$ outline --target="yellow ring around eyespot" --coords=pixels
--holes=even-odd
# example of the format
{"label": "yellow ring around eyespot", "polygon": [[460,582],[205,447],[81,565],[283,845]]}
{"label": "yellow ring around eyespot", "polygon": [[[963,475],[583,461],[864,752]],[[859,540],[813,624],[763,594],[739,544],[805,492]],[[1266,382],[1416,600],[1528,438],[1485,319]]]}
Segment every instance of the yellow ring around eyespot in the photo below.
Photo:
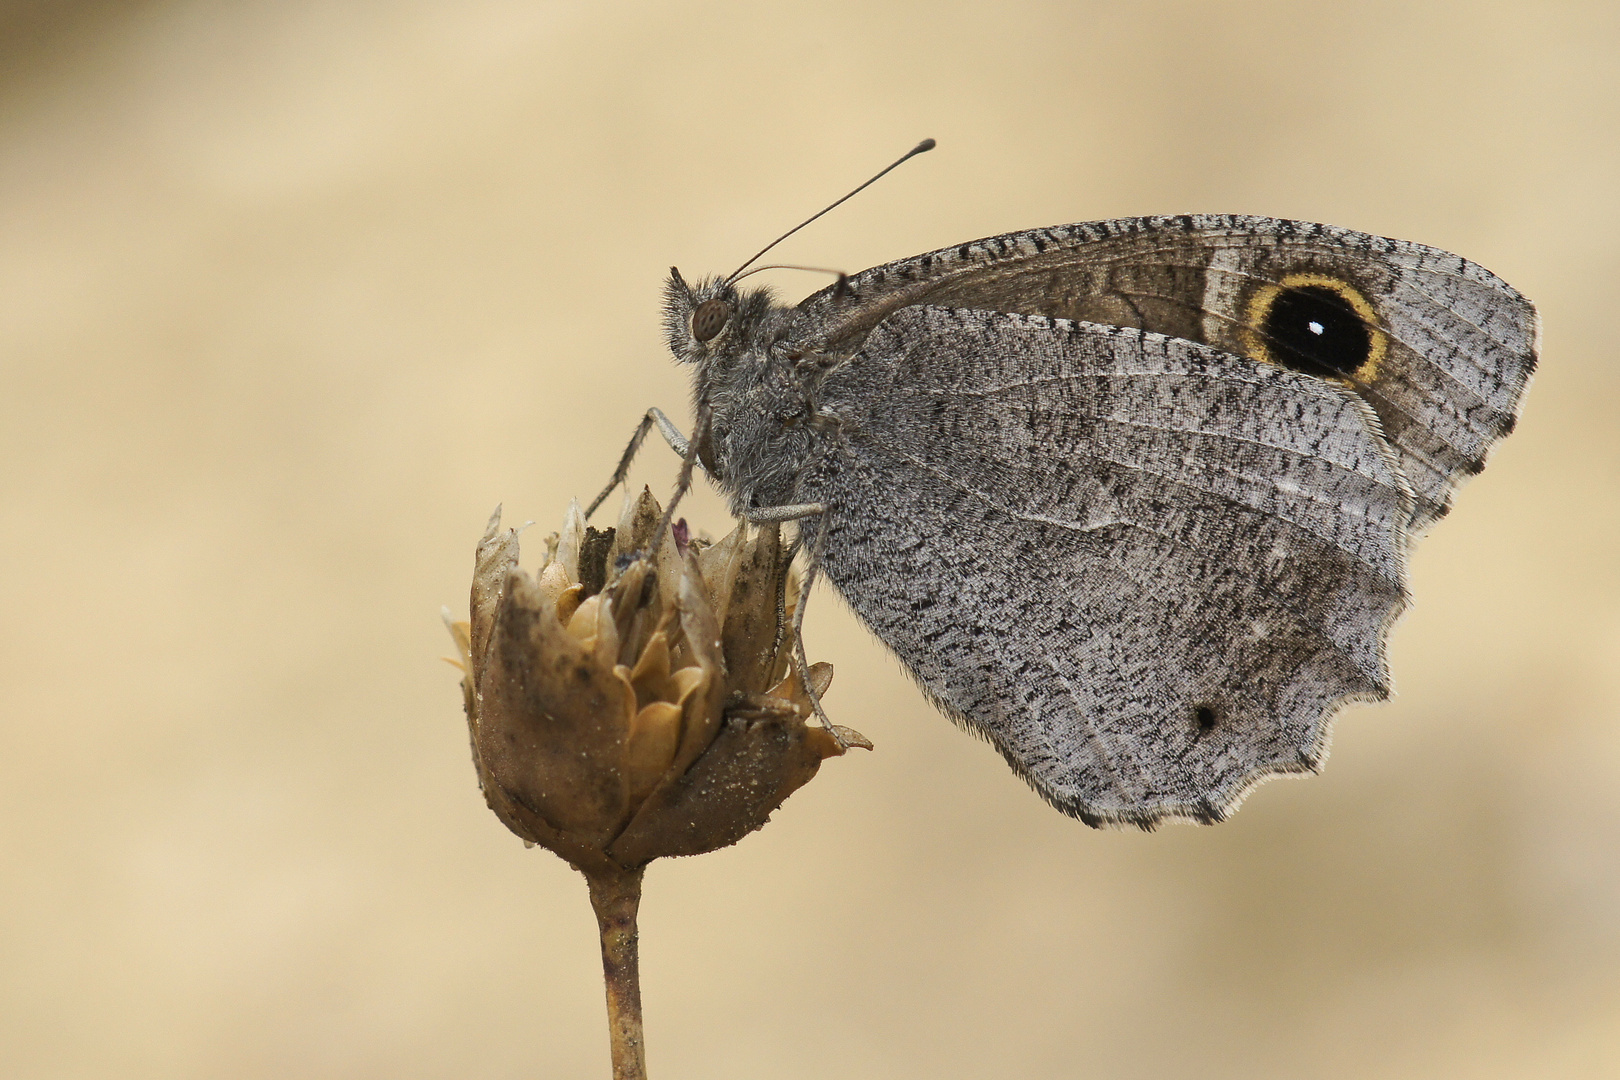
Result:
{"label": "yellow ring around eyespot", "polygon": [[1345,301],[1368,328],[1370,341],[1367,357],[1349,377],[1330,377],[1332,381],[1350,385],[1368,385],[1376,379],[1380,365],[1388,351],[1388,338],[1380,326],[1375,309],[1360,291],[1342,279],[1318,273],[1299,272],[1286,275],[1275,283],[1267,284],[1256,291],[1247,304],[1241,335],[1247,355],[1258,361],[1283,365],[1272,356],[1268,345],[1256,329],[1263,324],[1277,298],[1285,289],[1315,286],[1331,290]]}

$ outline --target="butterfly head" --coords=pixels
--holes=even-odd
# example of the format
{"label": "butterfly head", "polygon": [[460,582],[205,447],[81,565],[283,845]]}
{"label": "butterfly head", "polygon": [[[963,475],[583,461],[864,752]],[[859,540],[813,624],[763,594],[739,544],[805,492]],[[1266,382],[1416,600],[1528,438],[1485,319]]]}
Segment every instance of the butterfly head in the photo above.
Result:
{"label": "butterfly head", "polygon": [[690,286],[676,268],[672,268],[665,290],[665,328],[671,352],[679,363],[700,363],[717,356],[742,354],[763,343],[773,307],[771,293],[766,289],[740,290],[723,279],[704,279]]}

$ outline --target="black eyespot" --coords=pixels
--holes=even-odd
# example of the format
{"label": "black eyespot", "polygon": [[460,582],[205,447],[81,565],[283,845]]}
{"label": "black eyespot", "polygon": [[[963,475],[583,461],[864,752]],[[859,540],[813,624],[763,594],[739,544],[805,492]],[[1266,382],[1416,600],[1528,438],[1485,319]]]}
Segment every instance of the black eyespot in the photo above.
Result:
{"label": "black eyespot", "polygon": [[731,308],[727,302],[718,298],[711,298],[698,305],[691,316],[691,332],[694,339],[699,342],[706,342],[717,336],[726,325],[730,318]]}
{"label": "black eyespot", "polygon": [[1217,727],[1219,720],[1218,712],[1213,706],[1206,704],[1200,704],[1194,708],[1194,718],[1196,733],[1200,736],[1208,734]]}
{"label": "black eyespot", "polygon": [[1307,284],[1281,288],[1269,305],[1258,328],[1274,362],[1319,377],[1350,378],[1371,358],[1375,343],[1374,332],[1342,291],[1324,284]]}

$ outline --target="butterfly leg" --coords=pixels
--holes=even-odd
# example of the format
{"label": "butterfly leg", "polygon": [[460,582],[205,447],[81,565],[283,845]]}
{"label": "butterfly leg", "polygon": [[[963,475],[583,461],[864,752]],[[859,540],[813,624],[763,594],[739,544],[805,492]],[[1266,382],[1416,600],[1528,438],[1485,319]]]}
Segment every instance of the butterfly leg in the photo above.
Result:
{"label": "butterfly leg", "polygon": [[[660,430],[672,447],[679,441],[678,451],[681,455],[682,461],[676,484],[654,537],[664,537],[672,525],[677,506],[682,498],[690,488],[692,475],[698,456],[698,439],[685,440],[661,412],[654,408],[649,410],[648,417],[643,421],[643,425],[655,415],[660,423]],[[706,431],[710,420],[710,409],[707,403],[700,403],[697,411],[694,432]]]}
{"label": "butterfly leg", "polygon": [[[822,513],[825,508],[819,504],[791,504],[751,512],[745,515],[749,522],[755,524],[776,524]],[[786,593],[788,576],[785,572],[778,580],[776,600],[777,634],[772,649],[772,656],[777,654],[784,642],[788,622],[786,614]],[[795,535],[783,560],[784,567],[789,566],[802,548],[802,535]],[[801,588],[798,610],[802,610],[806,590]],[[794,625],[796,634],[803,621],[796,619]]]}
{"label": "butterfly leg", "polygon": [[614,489],[624,482],[633,461],[648,433],[655,424],[668,445],[679,455],[684,458],[690,453],[688,440],[660,409],[653,407],[644,415],[626,449],[608,485],[592,502],[585,512],[585,518],[589,518]]}
{"label": "butterfly leg", "polygon": [[[819,695],[812,683],[802,635],[802,629],[807,600],[815,579],[823,552],[825,529],[818,529],[800,588],[791,628],[792,645],[791,658],[793,669],[800,679],[817,719],[844,750],[849,746],[840,729],[829,720],[821,704]],[[759,524],[795,521],[824,514],[827,508],[821,503],[805,503],[763,508],[747,512],[744,517],[752,523]],[[777,647],[781,644],[781,623],[785,614],[785,598],[786,576],[785,572],[778,602],[779,625]],[[790,548],[788,564],[802,543],[797,537]]]}
{"label": "butterfly leg", "polygon": [[789,575],[784,568],[789,567],[802,549],[802,536],[796,534],[790,544],[782,561],[784,572],[779,575],[776,584],[776,632],[772,647],[771,656],[778,656],[786,640],[788,625],[786,606],[787,590]]}

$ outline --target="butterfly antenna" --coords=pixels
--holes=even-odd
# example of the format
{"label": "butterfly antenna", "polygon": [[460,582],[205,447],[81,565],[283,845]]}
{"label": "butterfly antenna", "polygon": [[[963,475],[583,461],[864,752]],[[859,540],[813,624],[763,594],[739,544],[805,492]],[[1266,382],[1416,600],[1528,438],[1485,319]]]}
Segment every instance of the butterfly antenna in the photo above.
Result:
{"label": "butterfly antenna", "polygon": [[906,161],[915,156],[933,149],[937,144],[933,138],[925,139],[901,157],[862,184],[814,215],[771,242],[749,259],[724,280],[728,286],[733,283],[756,261],[780,243],[863,190]]}
{"label": "butterfly antenna", "polygon": [[839,277],[846,277],[845,272],[837,269],[789,264],[770,264],[749,269],[744,273],[739,273],[728,279],[728,283],[732,284],[755,274],[769,270],[778,269],[793,270],[827,274]]}

